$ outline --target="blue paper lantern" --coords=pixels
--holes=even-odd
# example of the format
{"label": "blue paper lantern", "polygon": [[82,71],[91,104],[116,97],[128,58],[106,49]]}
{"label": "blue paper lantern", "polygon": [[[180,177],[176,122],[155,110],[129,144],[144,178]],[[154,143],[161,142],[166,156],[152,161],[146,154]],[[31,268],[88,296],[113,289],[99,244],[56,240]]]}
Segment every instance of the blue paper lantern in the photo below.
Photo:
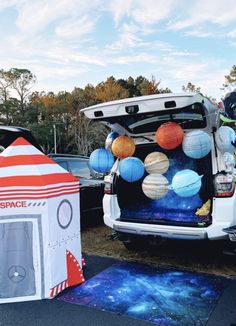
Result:
{"label": "blue paper lantern", "polygon": [[145,171],[143,162],[139,159],[135,157],[127,157],[120,162],[119,168],[119,172],[121,177],[128,182],[134,182],[142,178],[144,174]]}
{"label": "blue paper lantern", "polygon": [[189,169],[185,169],[178,172],[174,175],[170,189],[174,190],[175,193],[181,197],[191,197],[197,194],[199,191],[201,187],[201,180],[202,176],[200,176],[194,171]]}
{"label": "blue paper lantern", "polygon": [[111,147],[114,140],[118,137],[119,137],[119,134],[118,133],[114,131],[115,132],[112,132],[108,134],[106,139],[105,142],[105,147],[107,150],[111,150]]}
{"label": "blue paper lantern", "polygon": [[205,132],[201,130],[195,130],[189,132],[185,134],[182,145],[182,148],[185,154],[189,157],[196,159],[200,159],[204,157],[211,151],[212,143],[210,136]]}
{"label": "blue paper lantern", "polygon": [[236,152],[236,147],[232,144],[235,144],[236,140],[236,136],[235,131],[231,128],[227,126],[221,126],[217,131],[215,136],[216,142],[216,144],[219,150],[223,153],[227,152],[232,153]]}
{"label": "blue paper lantern", "polygon": [[95,150],[91,153],[89,160],[90,165],[94,171],[95,170],[96,172],[103,173],[107,172],[110,170],[114,163],[114,157],[111,153],[111,152],[104,148],[100,148]]}

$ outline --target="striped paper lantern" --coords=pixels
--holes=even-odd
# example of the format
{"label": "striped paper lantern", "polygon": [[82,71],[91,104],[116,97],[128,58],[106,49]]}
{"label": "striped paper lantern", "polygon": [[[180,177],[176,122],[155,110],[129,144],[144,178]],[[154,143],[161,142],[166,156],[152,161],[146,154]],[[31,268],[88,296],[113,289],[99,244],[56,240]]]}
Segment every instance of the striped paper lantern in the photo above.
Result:
{"label": "striped paper lantern", "polygon": [[163,153],[159,152],[153,152],[149,154],[146,157],[144,161],[144,165],[147,172],[150,174],[154,173],[158,173],[162,174],[166,172],[168,170],[169,166],[169,160],[167,156]]}
{"label": "striped paper lantern", "polygon": [[167,194],[168,190],[168,181],[163,175],[159,174],[155,173],[157,174],[151,174],[144,178],[142,185],[142,189],[145,195],[151,199],[155,200],[159,199],[163,197]]}

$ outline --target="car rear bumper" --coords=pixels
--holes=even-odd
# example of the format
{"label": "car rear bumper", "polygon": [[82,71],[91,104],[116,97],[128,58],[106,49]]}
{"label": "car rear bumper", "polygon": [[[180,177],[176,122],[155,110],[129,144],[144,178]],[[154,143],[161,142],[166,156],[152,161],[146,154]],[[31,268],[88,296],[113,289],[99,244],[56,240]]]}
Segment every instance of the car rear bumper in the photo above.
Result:
{"label": "car rear bumper", "polygon": [[222,225],[217,227],[215,226],[210,226],[207,228],[201,228],[181,227],[161,225],[146,225],[135,223],[137,224],[131,223],[127,223],[115,221],[113,224],[113,229],[118,232],[127,233],[139,236],[150,236],[166,238],[175,239],[198,240],[202,240],[207,239],[214,240],[227,239],[228,235],[223,231]]}
{"label": "car rear bumper", "polygon": [[[150,236],[174,239],[202,240],[206,239],[213,240],[229,239],[228,234],[222,230],[235,224],[234,213],[234,206],[235,198],[227,198],[222,201],[216,200],[213,201],[212,224],[206,227],[199,226],[199,227],[180,226],[174,225],[151,224],[132,222],[120,221],[120,210],[118,204],[116,195],[105,195],[103,199],[104,217],[104,223],[113,229],[118,232],[141,236]],[[227,216],[225,216],[225,212],[227,212]],[[230,211],[229,207],[233,208]],[[222,204],[224,201],[225,205]]]}

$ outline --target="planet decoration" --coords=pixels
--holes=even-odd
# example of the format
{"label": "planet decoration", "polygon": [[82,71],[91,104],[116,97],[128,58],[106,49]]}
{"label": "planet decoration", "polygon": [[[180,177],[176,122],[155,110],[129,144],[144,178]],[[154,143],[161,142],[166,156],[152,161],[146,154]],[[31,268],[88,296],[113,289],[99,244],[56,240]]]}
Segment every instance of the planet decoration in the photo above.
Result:
{"label": "planet decoration", "polygon": [[119,172],[121,177],[128,182],[133,182],[137,181],[143,177],[145,171],[143,162],[139,159],[135,157],[127,157],[120,162],[119,168]]}
{"label": "planet decoration", "polygon": [[196,159],[200,159],[206,156],[211,150],[212,145],[211,138],[207,133],[201,130],[195,130],[186,133],[183,139],[182,147],[183,151],[188,157]]}
{"label": "planet decoration", "polygon": [[89,160],[90,165],[94,171],[95,170],[96,172],[103,173],[107,172],[110,170],[114,163],[114,158],[111,152],[104,148],[100,148],[95,150],[91,153]]}
{"label": "planet decoration", "polygon": [[[232,153],[236,152],[236,146],[235,141],[236,143],[236,136],[235,131],[231,128],[227,126],[221,126],[216,132],[215,137],[217,148],[223,153],[227,152]],[[234,144],[235,144],[235,146],[233,145]]]}
{"label": "planet decoration", "polygon": [[110,132],[107,136],[107,137],[105,141],[105,147],[107,150],[111,150],[111,147],[114,140],[118,137],[119,137],[119,134],[117,132],[113,131],[114,132]]}
{"label": "planet decoration", "polygon": [[165,149],[169,150],[177,148],[182,142],[184,133],[183,134],[183,129],[177,123],[173,122],[168,122],[163,124],[157,129],[155,137],[157,142],[159,146]]}
{"label": "planet decoration", "polygon": [[188,169],[183,169],[185,170],[178,171],[174,176],[172,180],[172,183],[169,189],[172,189],[175,193],[181,197],[191,197],[197,194],[199,191],[201,187],[201,180],[202,176],[199,176],[195,171]]}
{"label": "planet decoration", "polygon": [[126,136],[118,136],[113,142],[111,148],[113,154],[118,158],[125,158],[133,155],[135,151],[135,145],[134,141],[130,138]]}
{"label": "planet decoration", "polygon": [[150,174],[158,173],[161,174],[165,173],[168,169],[169,167],[169,162],[168,158],[164,153],[160,152],[153,152],[149,154],[148,154],[145,159],[144,161],[144,165],[147,172]]}
{"label": "planet decoration", "polygon": [[150,174],[144,178],[142,185],[142,189],[145,195],[149,198],[155,200],[162,198],[167,194],[168,190],[168,181],[163,175],[156,173],[154,174]]}

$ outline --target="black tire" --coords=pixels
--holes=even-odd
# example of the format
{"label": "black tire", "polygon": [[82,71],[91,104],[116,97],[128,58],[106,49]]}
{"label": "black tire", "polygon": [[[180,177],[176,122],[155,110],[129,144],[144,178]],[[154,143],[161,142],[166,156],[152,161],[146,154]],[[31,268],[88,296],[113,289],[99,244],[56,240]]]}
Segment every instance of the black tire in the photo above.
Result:
{"label": "black tire", "polygon": [[148,250],[149,248],[154,246],[154,241],[156,246],[157,245],[158,245],[160,241],[160,239],[156,239],[154,240],[149,238],[143,237],[145,238],[139,237],[141,238],[133,238],[125,240],[122,241],[126,249],[130,251],[139,251]]}
{"label": "black tire", "polygon": [[232,256],[236,257],[236,242],[227,241],[224,245],[223,248],[222,252],[223,254],[228,256]]}
{"label": "black tire", "polygon": [[140,250],[140,246],[137,246],[137,243],[135,241],[131,240],[127,241],[123,241],[123,244],[128,251]]}

